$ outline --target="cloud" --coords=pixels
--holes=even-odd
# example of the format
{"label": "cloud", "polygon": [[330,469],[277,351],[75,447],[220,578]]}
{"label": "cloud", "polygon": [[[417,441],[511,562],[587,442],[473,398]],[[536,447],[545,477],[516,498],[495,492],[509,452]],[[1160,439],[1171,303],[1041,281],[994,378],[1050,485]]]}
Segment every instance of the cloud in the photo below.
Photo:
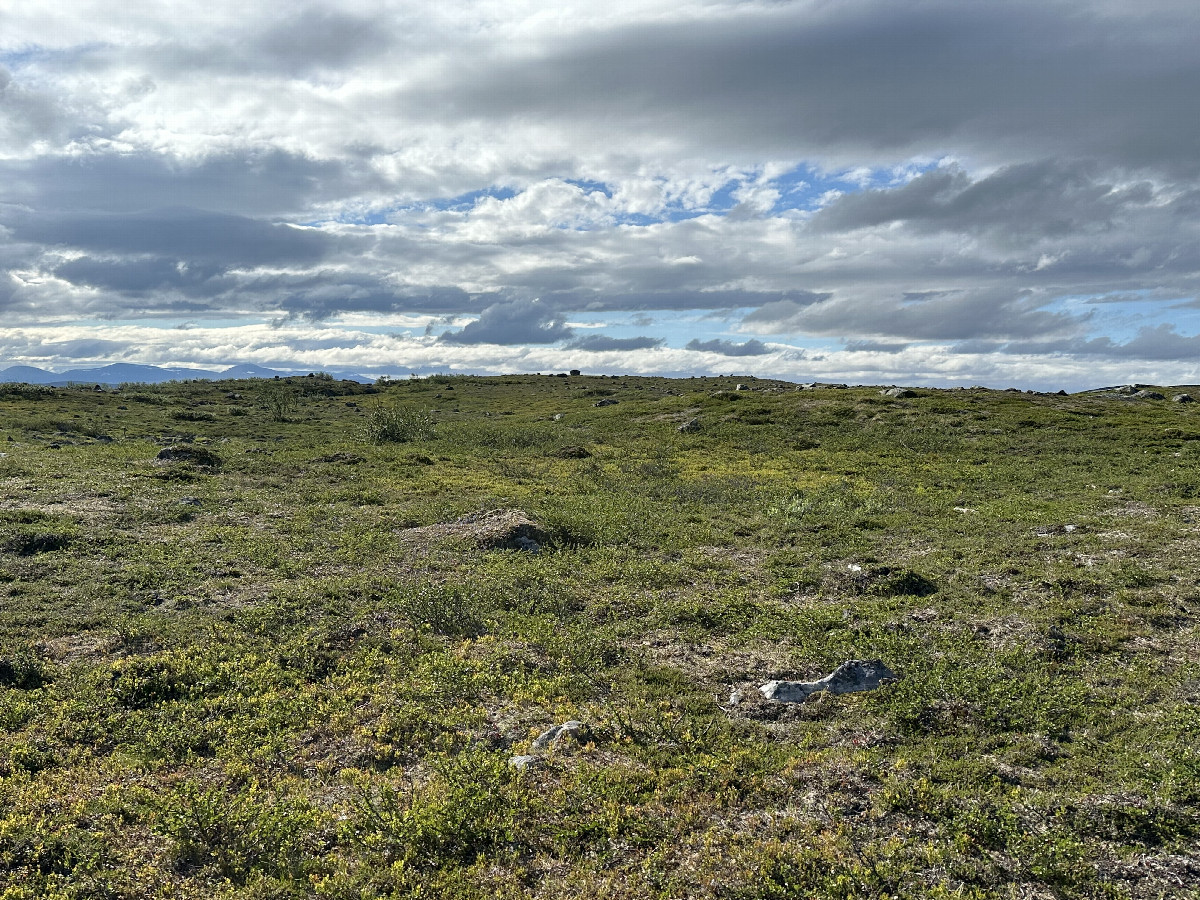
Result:
{"label": "cloud", "polygon": [[549,344],[572,337],[573,330],[566,326],[561,313],[536,300],[517,300],[495,303],[485,308],[478,319],[468,324],[456,332],[444,332],[439,339],[442,343],[463,344]]}
{"label": "cloud", "polygon": [[132,214],[168,208],[210,210],[254,216],[293,215],[323,203],[391,189],[389,181],[355,154],[336,159],[318,159],[278,147],[226,149],[190,159],[148,149],[123,153],[96,152],[81,156],[52,154],[28,158],[0,159],[0,178],[7,182],[5,193],[8,201],[43,210]]}
{"label": "cloud", "polygon": [[343,69],[348,66],[361,63],[364,59],[387,53],[395,38],[389,18],[381,15],[357,15],[312,4],[275,22],[255,39],[246,58],[255,62],[260,69],[287,72],[295,77],[315,71]]}
{"label": "cloud", "polygon": [[[297,328],[423,314],[463,324],[427,341],[430,366],[455,358],[510,369],[553,368],[554,355],[625,340],[621,365],[684,372],[740,346],[747,365],[791,366],[781,350],[749,354],[745,347],[827,343],[803,364],[842,362],[860,372],[951,372],[956,364],[993,372],[1040,353],[1047,365],[1127,365],[1132,358],[1191,365],[1200,306],[1200,22],[1189,5],[1163,0],[1137,3],[921,0],[766,3],[649,0],[605,5],[563,0],[552,17],[541,2],[490,6],[307,0],[286,17],[242,3],[142,4],[116,18],[100,0],[65,0],[7,8],[0,40],[0,300],[7,328],[91,320],[99,333],[129,315],[271,322],[303,352],[317,352]],[[649,314],[638,338],[576,337],[566,317],[590,313]],[[702,350],[682,348],[677,313],[695,311],[688,337]],[[742,346],[725,340],[733,326],[754,337]],[[395,347],[362,337],[380,354]]]}
{"label": "cloud", "polygon": [[141,214],[65,213],[46,215],[18,215],[9,222],[16,240],[115,254],[144,254],[215,263],[228,268],[318,261],[330,253],[337,238],[327,233],[245,217],[190,209],[165,209]]}
{"label": "cloud", "polygon": [[[755,307],[776,303],[805,304],[828,298],[832,294],[795,290],[718,290],[682,289],[642,290],[635,282],[623,290],[595,291],[568,290],[552,292],[548,294],[558,308],[574,310],[605,311],[726,310]],[[658,279],[657,272],[645,271],[646,280]]]}
{"label": "cloud", "polygon": [[1095,357],[1116,360],[1138,360],[1163,361],[1200,359],[1200,334],[1188,336],[1179,334],[1171,324],[1140,328],[1134,337],[1124,342],[1118,342],[1106,337],[1083,340],[1066,340],[1047,342],[1012,342],[997,348],[1002,352],[1012,354],[1036,354],[1043,355],[1060,354],[1078,357]]}
{"label": "cloud", "polygon": [[844,342],[844,348],[845,352],[866,353],[899,353],[908,347],[908,343],[864,340],[849,340]]}
{"label": "cloud", "polygon": [[224,268],[210,263],[206,265],[188,265],[173,259],[158,257],[106,260],[84,255],[65,262],[53,269],[53,275],[73,284],[109,290],[132,296],[143,296],[152,291],[175,290],[202,296],[214,294],[214,280],[222,281],[225,288],[232,287],[231,279],[223,278]]}
{"label": "cloud", "polygon": [[719,339],[714,339],[703,341],[692,339],[687,343],[685,348],[692,351],[714,353],[732,357],[760,356],[771,352],[770,348],[756,339],[751,339],[743,343],[737,343]]}
{"label": "cloud", "polygon": [[566,349],[594,352],[644,350],[661,346],[665,341],[661,338],[646,337],[642,336],[629,338],[615,338],[599,334],[583,336],[571,341],[565,345]]}
{"label": "cloud", "polygon": [[1161,4],[1148,16],[1127,15],[1113,7],[1017,2],[978,4],[853,0],[833,6],[790,4],[750,9],[743,5],[682,24],[673,17],[565,37],[514,59],[478,59],[399,92],[396,100],[413,115],[428,114],[452,101],[460,115],[495,120],[544,117],[602,124],[618,137],[634,132],[722,150],[874,159],[945,152],[948,136],[958,152],[987,157],[1095,156],[1127,166],[1160,165],[1195,172],[1200,113],[1194,86],[1200,79],[1200,62],[1193,50],[1199,26],[1182,8]]}
{"label": "cloud", "polygon": [[742,322],[745,327],[765,333],[805,332],[810,334],[888,336],[916,340],[962,340],[985,337],[1031,337],[1057,334],[1066,336],[1080,333],[1089,316],[1046,310],[1044,300],[1027,292],[983,288],[972,290],[938,293],[917,301],[886,294],[871,295],[870,302],[857,302],[854,297],[835,297],[814,305],[772,304],[750,313]]}
{"label": "cloud", "polygon": [[920,233],[951,232],[991,236],[1007,245],[1019,246],[1033,239],[1091,236],[1116,228],[1126,216],[1162,203],[1160,194],[1148,180],[1119,185],[1106,180],[1091,163],[1046,160],[1005,167],[976,180],[956,166],[925,172],[902,186],[868,190],[840,196],[813,215],[810,225],[817,232],[834,232],[903,224]]}
{"label": "cloud", "polygon": [[434,285],[397,289],[383,278],[340,273],[318,273],[310,276],[292,276],[276,284],[261,286],[267,294],[287,293],[279,307],[290,315],[303,317],[312,321],[327,319],[349,312],[381,313],[414,312],[453,314],[477,308],[481,299],[486,300],[488,295],[472,295],[454,285]]}

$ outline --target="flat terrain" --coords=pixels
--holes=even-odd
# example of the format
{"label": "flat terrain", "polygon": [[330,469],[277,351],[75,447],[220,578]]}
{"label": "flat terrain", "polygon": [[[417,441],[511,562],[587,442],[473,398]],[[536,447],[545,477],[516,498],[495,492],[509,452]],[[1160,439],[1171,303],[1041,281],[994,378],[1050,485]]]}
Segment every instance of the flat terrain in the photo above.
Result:
{"label": "flat terrain", "polygon": [[[571,377],[440,377],[370,386],[315,378],[135,386],[109,391],[0,385],[0,898],[940,898],[1200,898],[1200,423],[1198,405],[1104,393],[1061,396],[969,389],[886,398],[873,388],[815,388],[752,380]],[[875,690],[786,704],[763,700],[756,687],[773,679],[814,680],[850,659],[879,660],[899,677]],[[535,739],[569,720],[584,724],[556,741]]]}

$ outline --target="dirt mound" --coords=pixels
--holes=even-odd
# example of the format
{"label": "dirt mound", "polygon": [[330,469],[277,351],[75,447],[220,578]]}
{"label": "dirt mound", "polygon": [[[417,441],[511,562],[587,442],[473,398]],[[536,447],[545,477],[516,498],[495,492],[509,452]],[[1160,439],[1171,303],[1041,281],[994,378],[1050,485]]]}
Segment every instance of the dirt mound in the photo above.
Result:
{"label": "dirt mound", "polygon": [[512,549],[536,552],[548,538],[546,532],[520,510],[510,509],[476,512],[451,522],[407,529],[401,535],[406,542],[422,543],[448,540],[469,543],[486,550]]}

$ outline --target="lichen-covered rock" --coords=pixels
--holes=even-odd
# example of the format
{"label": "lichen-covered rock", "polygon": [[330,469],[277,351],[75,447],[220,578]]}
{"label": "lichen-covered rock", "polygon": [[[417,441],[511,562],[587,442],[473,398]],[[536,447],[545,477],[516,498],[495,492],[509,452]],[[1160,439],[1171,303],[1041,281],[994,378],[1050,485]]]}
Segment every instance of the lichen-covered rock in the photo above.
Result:
{"label": "lichen-covered rock", "polygon": [[884,681],[895,680],[898,676],[878,660],[851,660],[842,664],[833,672],[821,679],[809,682],[789,681],[771,681],[760,686],[759,690],[766,699],[790,703],[802,703],[813,694],[823,691],[836,694],[859,692],[873,690],[879,687]]}
{"label": "lichen-covered rock", "polygon": [[556,725],[542,733],[534,741],[531,748],[535,751],[544,750],[548,748],[557,746],[563,739],[568,738],[581,741],[585,738],[588,732],[588,726],[583,722],[576,720],[571,720],[560,725]]}

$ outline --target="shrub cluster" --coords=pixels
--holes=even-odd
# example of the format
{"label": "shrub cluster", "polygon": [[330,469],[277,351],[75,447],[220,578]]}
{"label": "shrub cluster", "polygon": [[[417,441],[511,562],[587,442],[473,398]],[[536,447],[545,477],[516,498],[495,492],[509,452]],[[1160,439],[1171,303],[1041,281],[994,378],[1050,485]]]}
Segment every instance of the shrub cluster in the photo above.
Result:
{"label": "shrub cluster", "polygon": [[371,444],[404,443],[425,440],[432,436],[434,428],[432,416],[424,410],[393,408],[373,410],[367,417],[362,428],[363,439]]}

